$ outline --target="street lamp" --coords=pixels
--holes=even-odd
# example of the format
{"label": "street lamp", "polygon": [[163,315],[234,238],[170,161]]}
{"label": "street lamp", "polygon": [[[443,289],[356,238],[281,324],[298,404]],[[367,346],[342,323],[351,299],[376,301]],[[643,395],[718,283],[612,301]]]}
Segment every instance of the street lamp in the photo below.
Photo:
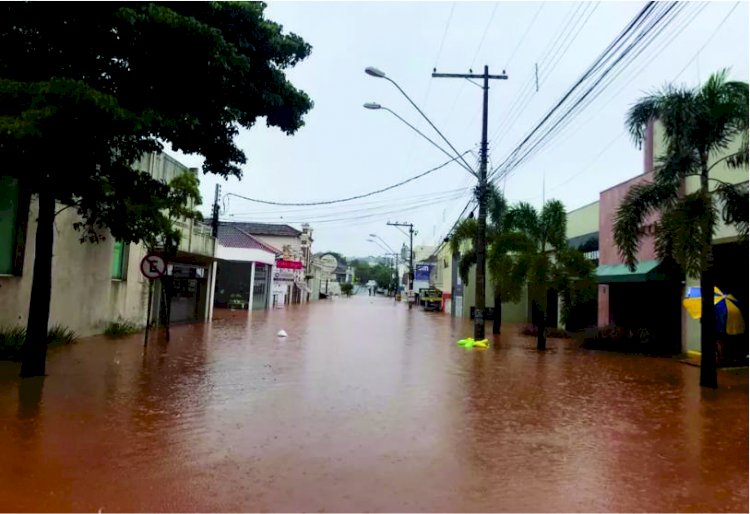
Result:
{"label": "street lamp", "polygon": [[456,162],[471,174],[476,177],[475,172],[464,164],[463,155],[469,153],[473,153],[473,150],[466,151],[457,158],[447,151],[426,135],[391,109],[374,102],[370,102],[363,104],[363,107],[369,110],[383,110],[389,112],[398,119],[443,153],[453,160],[461,159],[463,162]]}
{"label": "street lamp", "polygon": [[[399,285],[398,270],[398,263],[399,255],[397,252],[389,251],[375,239],[367,239],[367,241],[373,243],[378,244],[381,248],[385,250],[385,256],[391,257],[395,270],[395,292],[398,292],[400,289]],[[374,234],[369,235],[373,237],[379,237]]]}
{"label": "street lamp", "polygon": [[374,239],[367,239],[368,242],[374,243],[378,245],[382,249],[386,252],[388,253],[389,251],[390,250],[381,244],[381,243]]}
{"label": "street lamp", "polygon": [[395,81],[387,76],[383,71],[373,67],[365,67],[365,73],[376,78],[383,78],[392,83],[411,104],[420,114],[437,133],[469,170],[471,170],[471,166],[466,161],[463,157],[447,139],[424,113]]}
{"label": "street lamp", "polygon": [[381,237],[375,234],[369,234],[370,237],[380,240],[388,249],[391,253],[396,253],[394,249],[389,246],[388,243],[384,241]]}
{"label": "street lamp", "polygon": [[372,67],[366,67],[365,72],[369,75],[379,78],[387,78],[385,73],[382,71],[376,68]]}

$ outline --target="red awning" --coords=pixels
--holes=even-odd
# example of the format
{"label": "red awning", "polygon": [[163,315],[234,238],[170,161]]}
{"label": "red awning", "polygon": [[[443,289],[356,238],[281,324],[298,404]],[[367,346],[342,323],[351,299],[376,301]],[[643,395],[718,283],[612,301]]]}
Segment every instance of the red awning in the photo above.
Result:
{"label": "red awning", "polygon": [[302,262],[298,261],[293,261],[280,259],[276,261],[276,267],[280,269],[291,269],[298,270],[303,268]]}

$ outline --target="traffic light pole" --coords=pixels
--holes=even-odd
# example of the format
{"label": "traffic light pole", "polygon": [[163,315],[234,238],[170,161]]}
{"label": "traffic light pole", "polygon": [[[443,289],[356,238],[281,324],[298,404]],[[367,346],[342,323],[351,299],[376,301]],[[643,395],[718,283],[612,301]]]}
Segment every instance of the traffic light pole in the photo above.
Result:
{"label": "traffic light pole", "polygon": [[480,157],[480,167],[477,187],[475,191],[479,208],[476,241],[476,253],[477,259],[476,270],[474,330],[474,339],[478,341],[485,338],[484,314],[485,308],[485,280],[487,197],[487,179],[488,145],[487,136],[489,79],[507,80],[507,75],[490,75],[488,66],[484,65],[484,74],[455,74],[433,73],[432,78],[460,78],[469,80],[474,79],[483,79],[483,114],[482,135]]}

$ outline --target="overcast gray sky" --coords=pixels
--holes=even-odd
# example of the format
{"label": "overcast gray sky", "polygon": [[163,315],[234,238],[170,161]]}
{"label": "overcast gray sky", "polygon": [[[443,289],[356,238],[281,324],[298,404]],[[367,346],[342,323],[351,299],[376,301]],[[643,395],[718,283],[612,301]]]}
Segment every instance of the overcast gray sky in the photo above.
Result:
{"label": "overcast gray sky", "polygon": [[[311,57],[287,73],[292,82],[310,95],[316,104],[305,120],[305,126],[292,137],[261,124],[240,134],[238,143],[248,156],[242,181],[200,177],[206,213],[217,181],[226,192],[281,202],[304,202],[337,199],[379,189],[444,163],[448,159],[388,112],[364,110],[362,103],[373,101],[388,107],[433,136],[418,114],[389,82],[365,75],[364,68],[372,65],[386,72],[411,96],[459,151],[477,150],[481,134],[481,89],[462,79],[431,79],[433,66],[443,72],[479,72],[486,63],[494,74],[505,69],[510,79],[491,83],[489,107],[490,162],[499,164],[646,3],[642,2],[271,2],[266,16],[303,37],[313,48]],[[596,200],[600,191],[642,172],[642,156],[624,132],[624,113],[644,92],[672,81],[694,85],[722,67],[731,67],[731,78],[748,80],[748,2],[691,2],[620,76],[557,137],[500,183],[509,200],[541,204],[543,182],[547,199],[558,198],[571,210]],[[396,249],[405,238],[395,228],[386,226],[387,221],[411,221],[419,232],[415,244],[438,244],[470,197],[473,177],[454,163],[406,185],[368,199],[321,207],[272,207],[229,197],[222,219],[288,223],[298,227],[306,219],[314,229],[314,251],[337,251],[350,256],[382,254],[380,248],[365,240],[374,232]],[[202,158],[169,152],[189,166],[200,166]],[[539,71],[539,92],[531,89],[536,63]]]}

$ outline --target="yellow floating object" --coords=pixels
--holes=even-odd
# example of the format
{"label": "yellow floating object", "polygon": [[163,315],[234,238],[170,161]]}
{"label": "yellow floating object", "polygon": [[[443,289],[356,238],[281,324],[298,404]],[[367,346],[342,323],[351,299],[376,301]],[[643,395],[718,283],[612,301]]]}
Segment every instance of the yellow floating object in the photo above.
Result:
{"label": "yellow floating object", "polygon": [[476,341],[472,338],[466,338],[458,341],[457,340],[457,344],[463,346],[467,348],[476,348],[485,349],[489,347],[489,342],[487,338],[482,340]]}
{"label": "yellow floating object", "polygon": [[482,339],[484,340],[476,341],[474,342],[473,347],[478,348],[488,348],[490,342],[486,339]]}

